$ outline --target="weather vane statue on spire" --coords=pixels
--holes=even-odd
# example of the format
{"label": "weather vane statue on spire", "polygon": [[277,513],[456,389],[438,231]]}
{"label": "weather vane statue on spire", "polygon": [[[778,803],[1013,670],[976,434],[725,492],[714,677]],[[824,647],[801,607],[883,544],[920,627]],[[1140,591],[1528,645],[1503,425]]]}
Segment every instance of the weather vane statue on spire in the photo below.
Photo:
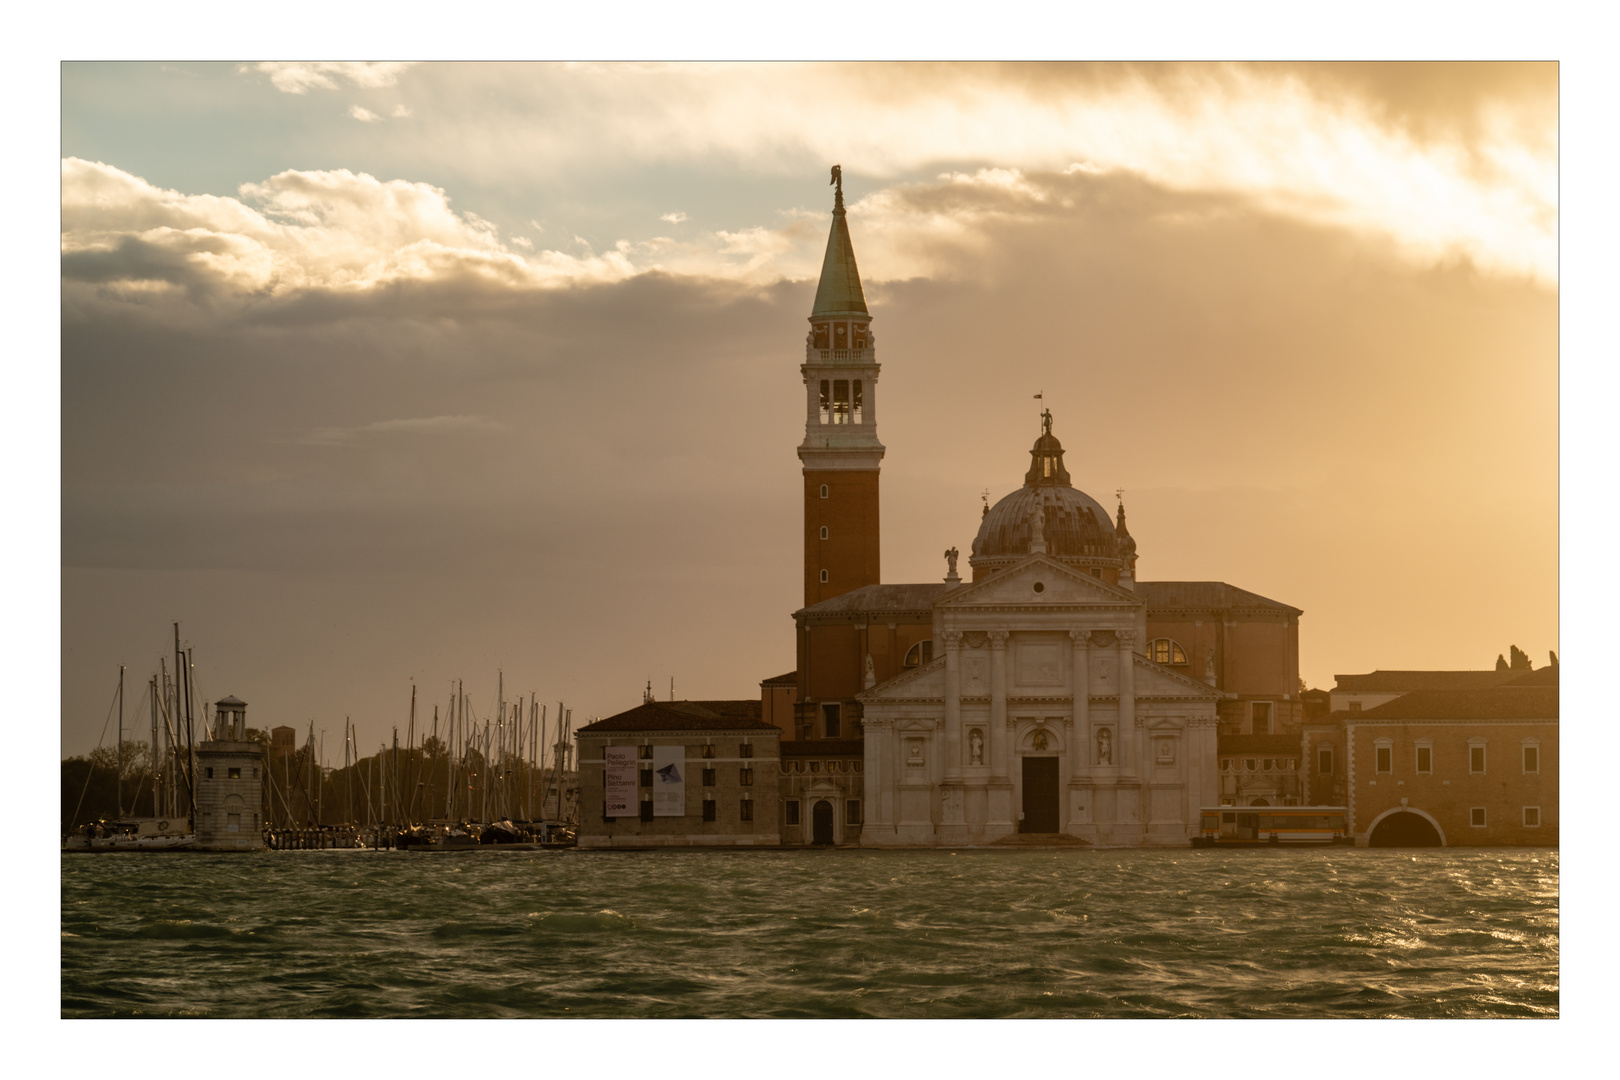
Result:
{"label": "weather vane statue on spire", "polygon": [[841,165],[836,164],[831,167],[831,175],[830,184],[835,186],[835,208],[841,209],[843,205],[842,186],[841,180],[842,176]]}
{"label": "weather vane statue on spire", "polygon": [[1049,436],[1052,434],[1052,428],[1053,418],[1049,408],[1043,410],[1041,417],[1044,435]]}

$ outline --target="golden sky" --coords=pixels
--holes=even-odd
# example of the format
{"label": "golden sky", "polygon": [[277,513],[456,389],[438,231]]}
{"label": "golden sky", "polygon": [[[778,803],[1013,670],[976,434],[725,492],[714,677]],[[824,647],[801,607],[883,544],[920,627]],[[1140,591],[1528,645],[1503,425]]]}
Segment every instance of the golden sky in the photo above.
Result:
{"label": "golden sky", "polygon": [[62,675],[65,751],[93,747],[120,662],[144,681],[178,619],[195,650],[205,696],[241,695],[257,722],[340,731],[352,716],[369,751],[405,716],[412,679],[431,703],[462,677],[489,713],[499,668],[509,689],[602,716],[636,704],[645,681],[685,697],[743,697],[793,664],[791,613],[799,602],[801,345],[829,220],[828,167],[843,165],[850,225],[880,346],[884,580],[938,580],[947,546],[969,550],[981,505],[1020,483],[1043,392],[1076,484],[1107,504],[1123,487],[1144,580],[1220,579],[1301,608],[1301,673],[1313,687],[1372,668],[1485,668],[1515,643],[1541,665],[1558,645],[1559,71],[1549,64],[959,65],[68,64],[62,73]]}

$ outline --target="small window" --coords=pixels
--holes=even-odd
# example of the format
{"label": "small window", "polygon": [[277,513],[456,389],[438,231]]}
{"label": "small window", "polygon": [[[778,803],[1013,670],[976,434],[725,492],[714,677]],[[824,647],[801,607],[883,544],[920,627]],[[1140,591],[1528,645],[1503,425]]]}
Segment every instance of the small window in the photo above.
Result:
{"label": "small window", "polygon": [[638,758],[642,760],[652,760],[653,756],[653,749],[650,744],[644,744],[638,747]]}
{"label": "small window", "polygon": [[1539,747],[1532,745],[1522,747],[1523,765],[1523,773],[1539,773]]}
{"label": "small window", "polygon": [[227,769],[227,779],[241,779],[241,767],[231,767]]}
{"label": "small window", "polygon": [[1186,655],[1181,646],[1172,639],[1161,638],[1150,641],[1147,654],[1154,662],[1167,665],[1185,665],[1187,661]]}
{"label": "small window", "polygon": [[813,773],[820,773],[822,766],[822,762],[818,760],[813,760],[809,762],[809,770]]}
{"label": "small window", "polygon": [[932,662],[933,641],[928,639],[912,645],[906,654],[903,663],[904,668],[914,668]]}
{"label": "small window", "polygon": [[754,804],[752,799],[742,799],[739,805],[739,820],[745,822],[752,822],[754,819]]}
{"label": "small window", "polygon": [[1256,771],[1257,762],[1256,759],[1244,759],[1244,769],[1248,771]]}
{"label": "small window", "polygon": [[651,788],[653,785],[653,770],[649,768],[639,770],[640,786],[646,788]]}
{"label": "small window", "polygon": [[1486,826],[1486,807],[1473,807],[1470,811],[1470,823],[1471,827],[1480,827],[1482,828]]}
{"label": "small window", "polygon": [[1334,772],[1333,751],[1331,747],[1323,747],[1318,749],[1317,758],[1317,773],[1324,775],[1330,775]]}
{"label": "small window", "polygon": [[1539,827],[1541,823],[1540,808],[1532,806],[1527,806],[1523,808],[1523,823],[1525,827]]}
{"label": "small window", "polygon": [[1271,713],[1271,702],[1252,702],[1252,733],[1256,735],[1270,735]]}
{"label": "small window", "polygon": [[640,810],[639,819],[643,822],[649,822],[653,821],[653,803],[650,801],[642,801],[640,804]]}
{"label": "small window", "polygon": [[700,756],[704,759],[711,759],[715,758],[715,746],[712,743],[703,745]]}
{"label": "small window", "polygon": [[749,759],[754,757],[754,749],[751,743],[745,742],[739,745],[738,754],[739,758]]}
{"label": "small window", "polygon": [[841,733],[840,716],[840,706],[836,703],[826,703],[822,705],[824,737],[830,739],[839,738]]}
{"label": "small window", "polygon": [[1265,772],[1275,771],[1276,767],[1276,763],[1275,759],[1264,759],[1263,766]]}
{"label": "small window", "polygon": [[1352,713],[1360,713],[1362,710],[1362,702],[1354,700],[1348,703],[1348,711]]}
{"label": "small window", "polygon": [[214,771],[212,767],[205,767],[205,779],[213,779],[213,775]]}
{"label": "small window", "polygon": [[1471,774],[1483,774],[1486,770],[1486,748],[1482,745],[1470,745],[1469,750],[1469,770]]}
{"label": "small window", "polygon": [[702,820],[705,822],[713,822],[717,820],[717,805],[714,799],[705,799],[702,803]]}
{"label": "small window", "polygon": [[829,489],[827,484],[821,484],[819,490],[819,497],[825,499],[829,497]]}
{"label": "small window", "polygon": [[856,826],[862,824],[861,809],[861,801],[857,799],[846,800],[846,825]]}
{"label": "small window", "polygon": [[716,783],[716,769],[712,767],[706,767],[701,770],[701,785],[707,787],[713,787]]}
{"label": "small window", "polygon": [[819,572],[819,579],[820,583],[828,583],[828,571],[824,569]]}
{"label": "small window", "polygon": [[819,530],[819,539],[824,541],[828,539],[829,535],[827,526],[821,526]]}
{"label": "small window", "polygon": [[784,824],[792,826],[796,826],[800,824],[800,804],[799,800],[787,800],[784,805]]}
{"label": "small window", "polygon": [[752,786],[754,781],[754,770],[750,767],[744,767],[739,770],[739,782],[741,786]]}
{"label": "small window", "polygon": [[1392,748],[1388,746],[1380,746],[1375,749],[1375,768],[1377,773],[1383,774],[1392,773]]}
{"label": "small window", "polygon": [[1222,758],[1220,764],[1221,771],[1231,771],[1231,759],[1227,758]]}
{"label": "small window", "polygon": [[1420,774],[1432,774],[1432,747],[1425,745],[1418,745],[1416,749],[1415,757],[1416,761],[1416,772]]}

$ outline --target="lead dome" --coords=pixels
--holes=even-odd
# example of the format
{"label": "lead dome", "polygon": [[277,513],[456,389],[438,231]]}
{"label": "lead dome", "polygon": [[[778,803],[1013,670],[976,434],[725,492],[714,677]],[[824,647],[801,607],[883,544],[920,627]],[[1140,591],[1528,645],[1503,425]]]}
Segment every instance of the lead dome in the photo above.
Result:
{"label": "lead dome", "polygon": [[1031,463],[1022,486],[986,509],[969,559],[975,581],[1033,554],[1038,510],[1043,521],[1042,535],[1047,555],[1113,583],[1134,564],[1135,544],[1124,527],[1123,507],[1117,524],[1098,501],[1073,486],[1063,461],[1064,449],[1051,429],[1051,413],[1043,413],[1043,431],[1031,449]]}

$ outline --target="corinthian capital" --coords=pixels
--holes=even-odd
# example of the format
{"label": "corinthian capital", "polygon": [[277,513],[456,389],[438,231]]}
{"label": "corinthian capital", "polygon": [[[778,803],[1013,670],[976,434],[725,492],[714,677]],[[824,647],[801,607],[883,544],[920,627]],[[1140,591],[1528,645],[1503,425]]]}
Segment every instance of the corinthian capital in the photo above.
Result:
{"label": "corinthian capital", "polygon": [[1133,645],[1137,638],[1137,632],[1133,629],[1119,629],[1114,632],[1120,644],[1127,646]]}
{"label": "corinthian capital", "polygon": [[1008,631],[1002,630],[992,630],[985,633],[989,641],[991,649],[996,650],[1005,649],[1010,635]]}
{"label": "corinthian capital", "polygon": [[1076,630],[1072,629],[1067,632],[1072,642],[1077,645],[1089,646],[1092,634],[1090,630]]}
{"label": "corinthian capital", "polygon": [[953,649],[959,647],[963,634],[961,630],[944,630],[940,632],[940,637],[945,647]]}

